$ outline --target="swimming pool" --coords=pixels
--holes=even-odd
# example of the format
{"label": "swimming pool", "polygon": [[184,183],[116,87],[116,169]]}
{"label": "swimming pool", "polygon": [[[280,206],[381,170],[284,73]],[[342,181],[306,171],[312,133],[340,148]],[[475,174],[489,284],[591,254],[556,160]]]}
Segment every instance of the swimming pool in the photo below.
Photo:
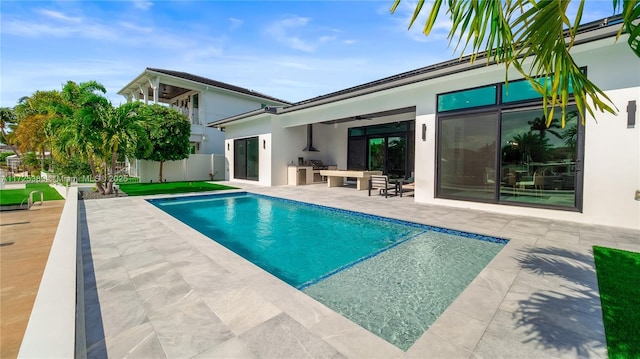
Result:
{"label": "swimming pool", "polygon": [[266,196],[241,192],[231,194],[155,199],[149,202],[219,243],[395,345],[405,350],[421,335],[508,241],[501,239],[455,231],[360,213]]}

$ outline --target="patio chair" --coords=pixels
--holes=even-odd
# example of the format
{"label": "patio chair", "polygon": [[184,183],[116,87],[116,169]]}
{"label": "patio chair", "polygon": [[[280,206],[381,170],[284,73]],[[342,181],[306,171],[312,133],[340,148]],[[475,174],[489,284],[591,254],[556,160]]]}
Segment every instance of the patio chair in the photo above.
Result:
{"label": "patio chair", "polygon": [[384,194],[386,199],[388,197],[390,189],[394,191],[394,195],[397,195],[398,190],[397,189],[397,183],[390,183],[387,175],[371,175],[369,179],[369,196],[371,196],[371,189],[378,189],[380,195]]}
{"label": "patio chair", "polygon": [[[414,195],[415,189],[415,182],[411,181],[409,182],[401,181],[399,186],[400,196],[401,197],[404,195]],[[407,193],[404,192],[406,191]]]}

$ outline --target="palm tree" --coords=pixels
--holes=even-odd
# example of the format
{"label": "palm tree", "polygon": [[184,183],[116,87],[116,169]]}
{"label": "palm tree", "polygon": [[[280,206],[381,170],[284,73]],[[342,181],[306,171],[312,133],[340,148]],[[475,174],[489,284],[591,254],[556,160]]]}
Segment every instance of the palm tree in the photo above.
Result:
{"label": "palm tree", "polygon": [[105,194],[112,194],[116,162],[119,154],[123,154],[127,156],[132,156],[141,148],[148,152],[150,148],[150,141],[147,135],[145,124],[145,118],[140,112],[141,103],[135,102],[127,103],[117,108],[111,108],[107,116],[103,117],[102,128],[100,135],[104,146],[102,150],[104,163],[110,165],[110,174],[107,178]]}
{"label": "palm tree", "polygon": [[[457,37],[458,46],[462,44],[461,54],[470,46],[472,50],[471,61],[475,60],[480,52],[485,52],[487,62],[503,63],[507,69],[512,66],[520,72],[544,98],[544,114],[547,119],[552,119],[555,105],[562,109],[561,126],[565,127],[566,113],[571,88],[583,122],[585,117],[583,107],[594,117],[594,110],[615,114],[614,106],[606,94],[587,78],[570,55],[582,17],[585,0],[580,0],[577,13],[573,21],[567,17],[567,10],[571,0],[517,0],[487,1],[447,0],[448,12],[452,25],[448,37],[450,41]],[[625,30],[629,35],[628,43],[632,51],[640,58],[640,27],[636,21],[640,16],[640,0],[613,0],[613,11],[621,10],[623,25],[618,33],[618,38]],[[432,31],[444,0],[434,0],[424,27],[424,34],[428,35]],[[424,6],[425,0],[419,0],[409,24],[410,29]],[[401,0],[395,0],[391,9],[392,13],[396,10]],[[539,78],[551,79],[540,83]]]}
{"label": "palm tree", "polygon": [[565,146],[569,149],[569,153],[571,153],[571,159],[575,161],[575,150],[577,146],[578,134],[578,128],[576,123],[565,130],[561,137],[564,141]]}
{"label": "palm tree", "polygon": [[530,131],[538,131],[541,138],[545,138],[547,132],[553,134],[556,138],[561,138],[561,134],[554,129],[560,129],[563,127],[559,123],[558,119],[556,118],[548,122],[544,116],[540,117],[542,118],[536,117],[534,120],[526,122],[530,125]]}
{"label": "palm tree", "polygon": [[111,158],[105,152],[105,146],[104,139],[101,135],[106,119],[112,109],[111,104],[104,95],[106,91],[103,85],[93,81],[78,84],[69,80],[64,86],[62,92],[62,101],[56,102],[55,107],[58,118],[50,125],[50,132],[54,137],[54,156],[60,160],[64,160],[64,154],[74,154],[80,157],[88,163],[95,181],[97,192],[105,194],[103,182],[107,177],[107,169],[103,162],[103,158]]}
{"label": "palm tree", "polygon": [[6,131],[6,127],[14,131],[17,125],[17,118],[13,109],[6,107],[2,107],[0,110],[0,127],[2,139],[2,142],[10,147],[13,152],[18,156],[18,159],[20,159],[20,154],[14,145],[9,135]]}

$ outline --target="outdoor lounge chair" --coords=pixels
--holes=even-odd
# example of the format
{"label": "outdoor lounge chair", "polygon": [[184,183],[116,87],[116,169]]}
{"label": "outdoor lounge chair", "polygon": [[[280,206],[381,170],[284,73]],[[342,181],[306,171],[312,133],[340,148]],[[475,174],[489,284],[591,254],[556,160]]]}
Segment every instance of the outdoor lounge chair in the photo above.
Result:
{"label": "outdoor lounge chair", "polygon": [[[400,182],[400,189],[399,187],[400,193],[400,197],[402,197],[404,195],[413,195],[415,191],[415,182],[406,182],[406,184],[404,181]],[[407,191],[407,193],[406,194],[403,192]]]}
{"label": "outdoor lounge chair", "polygon": [[397,188],[397,184],[393,183],[390,183],[387,175],[371,175],[369,179],[369,196],[371,196],[371,189],[378,189],[380,195],[384,194],[386,199],[389,194],[389,190],[393,190],[395,196],[398,192]]}

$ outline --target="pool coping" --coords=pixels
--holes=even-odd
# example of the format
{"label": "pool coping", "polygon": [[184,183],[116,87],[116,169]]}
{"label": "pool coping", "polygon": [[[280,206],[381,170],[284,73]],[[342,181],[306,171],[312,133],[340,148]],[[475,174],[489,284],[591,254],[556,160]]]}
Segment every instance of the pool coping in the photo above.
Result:
{"label": "pool coping", "polygon": [[83,350],[76,350],[76,334],[80,334],[81,339],[83,330],[76,327],[76,281],[77,267],[83,268],[77,265],[78,223],[78,201],[77,188],[69,188],[56,232],[42,278],[18,354],[18,358],[70,358],[75,356],[83,357]]}
{"label": "pool coping", "polygon": [[[637,238],[638,231],[611,227],[593,226],[570,222],[553,221],[552,226],[567,226],[561,230],[580,232],[578,237],[553,238],[543,232],[537,233],[529,227],[515,232],[509,243],[500,252],[407,352],[403,352],[387,343],[397,351],[376,341],[375,348],[362,348],[363,344],[376,339],[366,338],[369,332],[361,327],[359,333],[365,337],[349,337],[335,336],[328,323],[310,323],[308,319],[298,316],[297,320],[307,328],[320,335],[346,357],[361,357],[364,352],[379,357],[422,358],[427,352],[434,356],[478,357],[488,350],[486,344],[481,348],[487,337],[496,334],[489,331],[497,320],[505,320],[497,317],[499,311],[509,312],[523,293],[514,290],[514,286],[521,284],[517,279],[521,275],[522,267],[516,260],[519,252],[534,246],[550,246],[588,252],[587,247],[596,244],[622,249],[640,251],[640,243]],[[328,309],[303,293],[256,267],[271,285],[275,285],[286,294],[306,303],[332,318],[329,322],[341,324],[353,329],[352,323],[334,312],[337,316],[327,313]],[[154,210],[178,222],[176,227],[178,232],[187,237],[195,237],[195,243],[209,255],[219,256],[226,248],[214,248],[198,239],[198,235],[212,242],[195,230],[189,231],[185,225],[151,204]],[[544,221],[527,217],[502,215],[483,211],[470,211],[476,213],[485,213],[487,217],[501,220],[507,216],[512,221],[522,223],[530,222],[540,223]],[[468,211],[440,206],[430,206],[434,208],[444,208],[459,213],[458,218],[463,219],[457,227],[464,231],[470,230],[464,220]],[[283,196],[282,190],[266,188],[249,188],[241,191],[276,193],[275,196]],[[376,208],[376,214],[388,217],[395,212],[393,202],[387,202],[390,208]],[[233,260],[234,264],[249,267],[254,265],[230,251],[231,257],[236,256],[241,260]],[[161,195],[138,197],[133,200],[140,205],[138,200],[162,197],[181,197],[189,195],[180,194],[172,196]],[[479,232],[494,235],[508,229],[505,227],[496,231],[483,229]],[[594,325],[597,331],[602,330],[601,315],[599,321],[596,314]],[[305,197],[300,189],[293,193],[294,198]],[[597,356],[606,356],[606,344],[604,351],[596,349]],[[117,201],[128,197],[124,197],[99,201]],[[446,215],[439,218],[446,220],[450,219]],[[323,203],[320,197],[315,202]],[[562,232],[554,231],[555,236]],[[294,312],[301,308],[292,308]],[[283,301],[288,304],[289,298]],[[586,263],[592,267],[594,263]],[[46,271],[51,269],[48,264]],[[53,356],[49,351],[47,356]],[[494,348],[497,353],[501,350]]]}

